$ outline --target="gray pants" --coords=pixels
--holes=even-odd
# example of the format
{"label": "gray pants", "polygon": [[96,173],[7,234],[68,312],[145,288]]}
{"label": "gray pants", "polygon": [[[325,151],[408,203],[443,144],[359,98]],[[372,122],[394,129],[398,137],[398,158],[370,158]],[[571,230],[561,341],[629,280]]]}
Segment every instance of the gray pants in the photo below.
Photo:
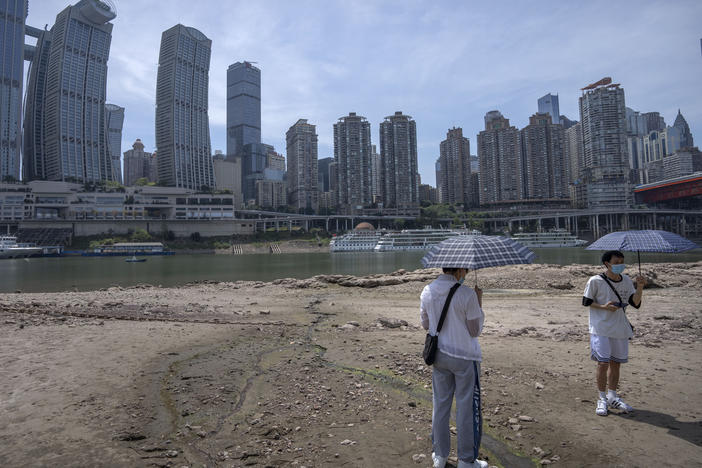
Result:
{"label": "gray pants", "polygon": [[449,356],[439,351],[433,366],[432,383],[433,397],[432,435],[433,449],[434,453],[442,457],[448,457],[450,450],[450,433],[449,424],[452,402],[455,394],[456,404],[456,420],[458,445],[458,459],[467,462],[477,460],[482,431],[482,419],[480,407],[479,362],[460,359]]}

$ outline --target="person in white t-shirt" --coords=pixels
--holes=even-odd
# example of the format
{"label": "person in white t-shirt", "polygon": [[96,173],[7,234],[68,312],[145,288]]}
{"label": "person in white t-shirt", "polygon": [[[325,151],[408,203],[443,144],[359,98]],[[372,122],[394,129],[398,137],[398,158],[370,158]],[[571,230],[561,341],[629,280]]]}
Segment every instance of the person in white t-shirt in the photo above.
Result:
{"label": "person in white t-shirt", "polygon": [[630,412],[634,409],[617,395],[621,364],[628,362],[628,341],[633,335],[633,329],[624,312],[629,305],[637,309],[641,306],[643,288],[647,280],[642,276],[636,276],[636,287],[630,277],[623,274],[625,268],[623,252],[618,251],[607,251],[602,256],[602,262],[606,269],[605,273],[593,276],[588,280],[583,296],[582,305],[590,307],[589,320],[589,327],[591,351],[591,359],[597,362],[596,380],[599,393],[596,406],[596,415],[607,416],[609,407],[625,412]]}
{"label": "person in white t-shirt", "polygon": [[[482,421],[480,405],[480,391],[479,374],[482,357],[480,345],[477,338],[482,330],[484,319],[482,308],[482,290],[476,286],[472,288],[465,286],[458,287],[452,297],[442,328],[438,335],[438,346],[432,374],[432,387],[433,407],[432,422],[433,468],[445,468],[450,449],[450,436],[449,421],[454,395],[456,400],[456,412],[458,468],[487,468],[488,463],[477,459],[482,435]],[[435,335],[445,302],[452,287],[465,280],[466,268],[445,268],[440,276],[423,289],[420,299],[420,319],[424,329]]]}

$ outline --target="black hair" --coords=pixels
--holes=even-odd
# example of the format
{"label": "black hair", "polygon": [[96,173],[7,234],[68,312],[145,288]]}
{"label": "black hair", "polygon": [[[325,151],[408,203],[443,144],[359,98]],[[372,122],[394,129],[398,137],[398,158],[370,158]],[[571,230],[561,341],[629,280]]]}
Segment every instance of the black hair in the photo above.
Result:
{"label": "black hair", "polygon": [[453,274],[459,270],[461,268],[453,267],[443,267],[442,270],[444,274]]}
{"label": "black hair", "polygon": [[615,250],[611,250],[609,251],[608,251],[603,254],[601,259],[603,264],[606,262],[611,262],[612,257],[615,257],[624,259],[624,255],[621,251]]}

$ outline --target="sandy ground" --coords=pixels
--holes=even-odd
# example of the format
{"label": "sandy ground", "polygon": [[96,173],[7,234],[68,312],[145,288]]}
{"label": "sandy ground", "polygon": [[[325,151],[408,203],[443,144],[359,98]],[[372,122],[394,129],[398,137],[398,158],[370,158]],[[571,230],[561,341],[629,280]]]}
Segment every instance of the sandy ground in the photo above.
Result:
{"label": "sandy ground", "polygon": [[[401,272],[391,275],[362,278],[331,276],[273,282],[201,283],[171,289],[142,286],[80,293],[14,294],[0,296],[0,467],[31,466],[269,466],[430,467],[431,369],[423,365],[420,354],[425,332],[418,327],[418,295],[435,271]],[[637,409],[632,415],[595,416],[594,364],[589,359],[586,309],[579,304],[586,277],[597,272],[596,267],[527,265],[480,271],[487,325],[481,338],[484,432],[482,455],[492,466],[515,467],[545,465],[576,467],[702,466],[702,373],[700,361],[702,263],[678,265],[658,265],[644,272],[652,279],[644,293],[644,307],[629,314],[638,335],[631,341],[630,362],[622,367],[621,395]]]}

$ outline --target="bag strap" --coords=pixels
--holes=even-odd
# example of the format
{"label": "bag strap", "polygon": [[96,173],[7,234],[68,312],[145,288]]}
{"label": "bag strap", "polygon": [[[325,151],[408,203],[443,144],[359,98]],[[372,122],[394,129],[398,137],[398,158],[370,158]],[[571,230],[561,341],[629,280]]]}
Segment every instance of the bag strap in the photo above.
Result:
{"label": "bag strap", "polygon": [[443,325],[452,297],[458,288],[462,284],[456,283],[450,290],[448,294],[447,298],[443,307],[442,313],[438,324],[436,334],[438,335]]}
{"label": "bag strap", "polygon": [[620,295],[616,289],[614,287],[607,277],[605,273],[599,275],[605,280],[605,281],[609,286],[615,293],[620,303],[625,304],[627,304],[622,301],[622,299]]}

